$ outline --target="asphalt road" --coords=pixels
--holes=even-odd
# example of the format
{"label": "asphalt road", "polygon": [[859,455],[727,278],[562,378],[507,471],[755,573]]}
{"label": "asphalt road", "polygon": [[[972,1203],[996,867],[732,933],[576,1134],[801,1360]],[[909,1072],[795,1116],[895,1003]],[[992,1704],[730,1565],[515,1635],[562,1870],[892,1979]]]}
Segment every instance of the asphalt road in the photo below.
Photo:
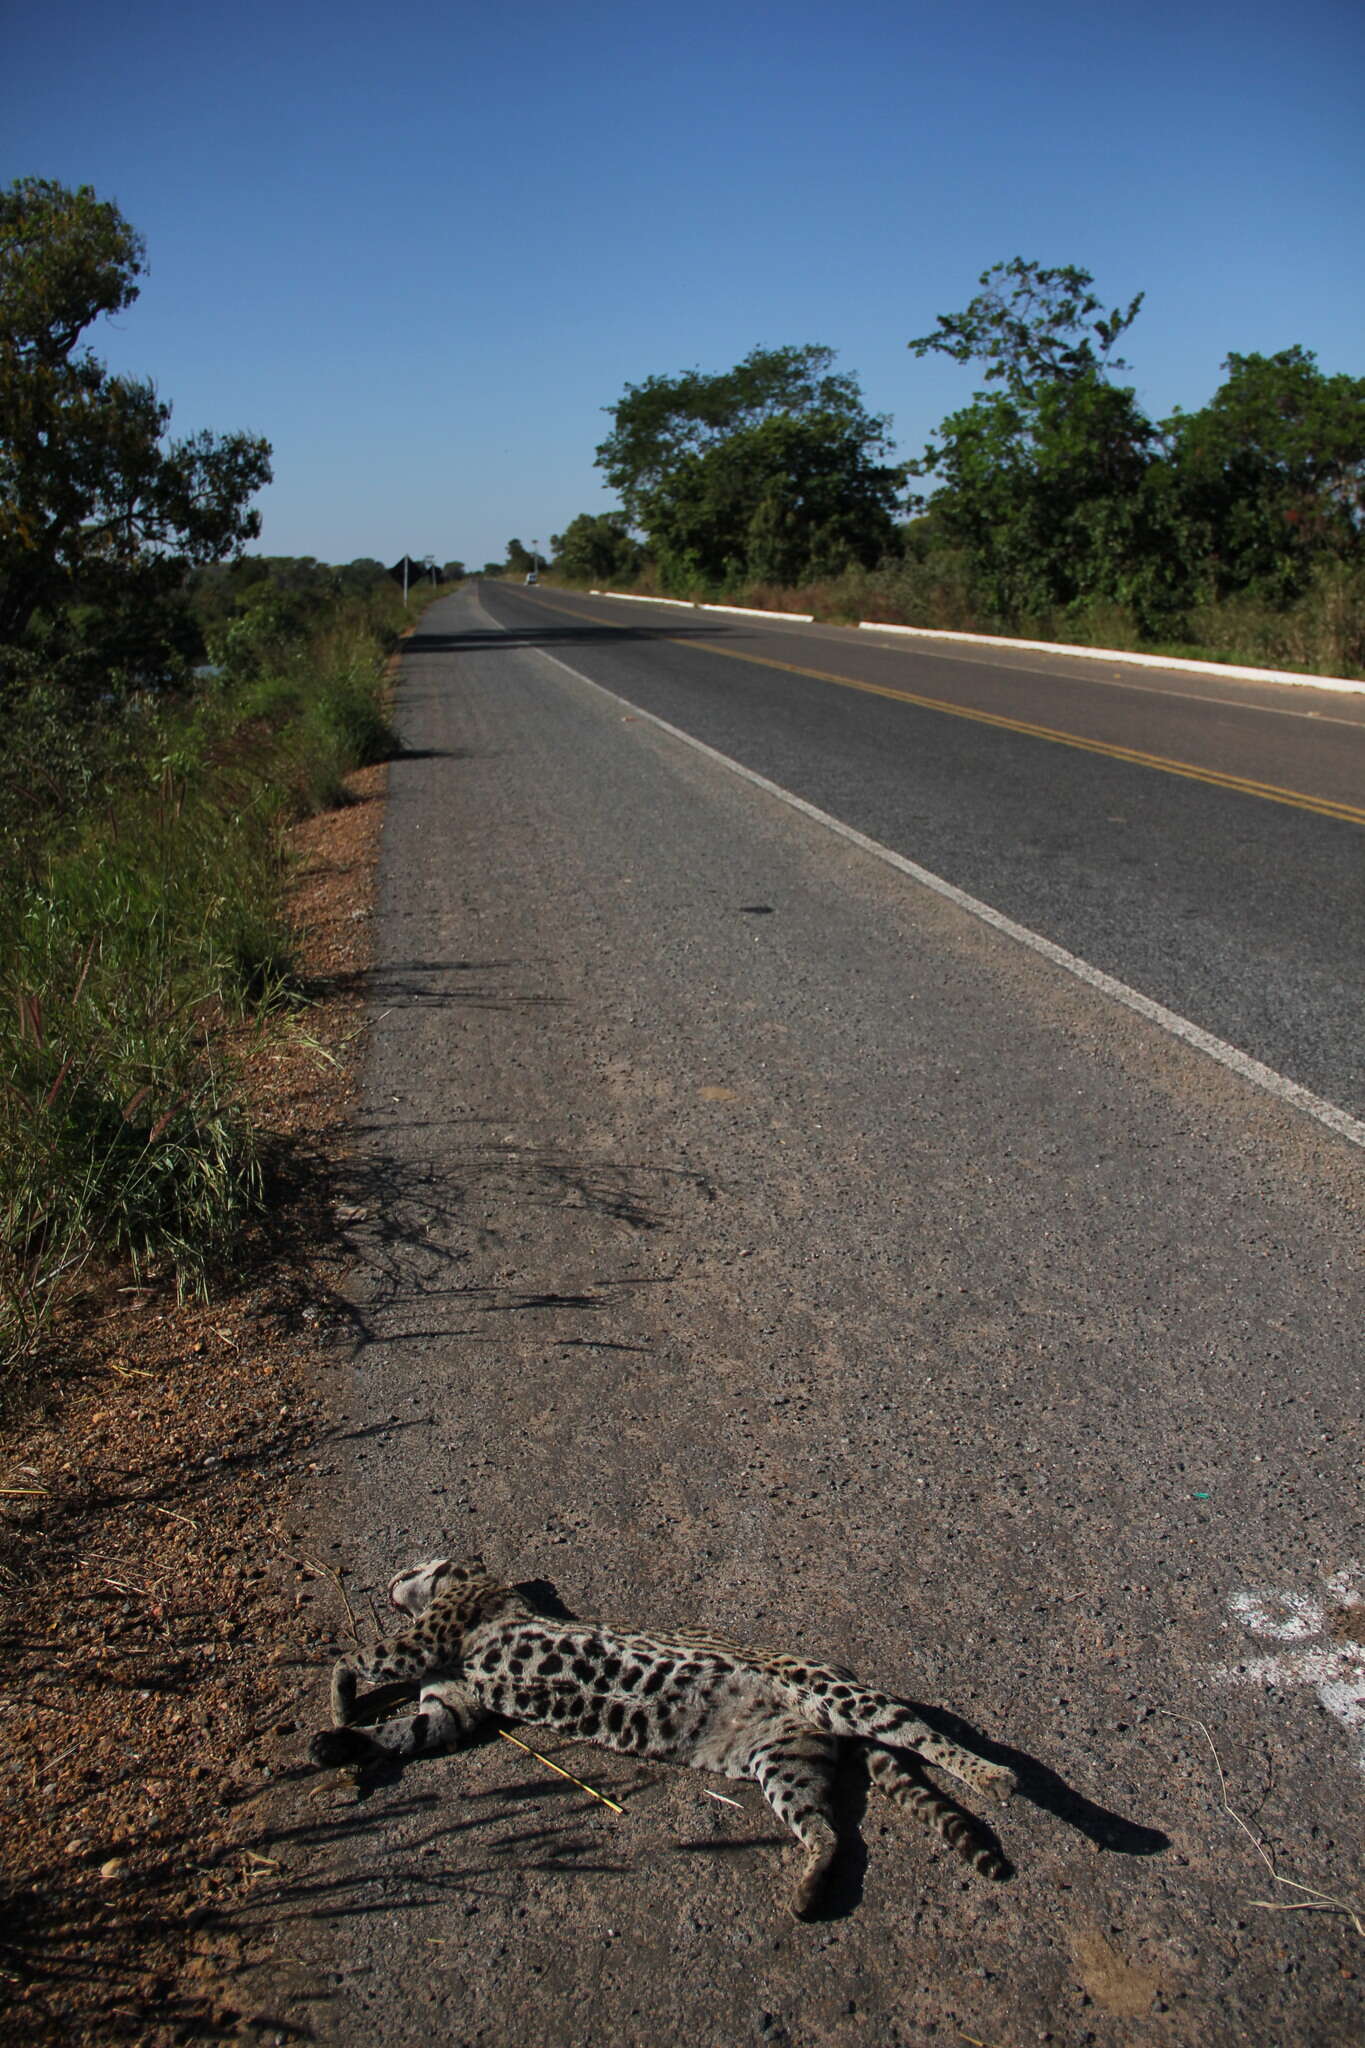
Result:
{"label": "asphalt road", "polygon": [[[788,625],[484,583],[481,602],[501,626],[879,841],[1357,1116],[1365,1107],[1365,697],[1104,666],[1088,660],[995,649],[937,649],[844,629]],[[1190,774],[1123,759],[1132,752],[1167,760]],[[1279,800],[1248,793],[1239,782],[1282,791]]]}
{"label": "asphalt road", "polygon": [[[298,1509],[360,1599],[401,1565],[448,1547],[550,1586],[573,1611],[664,1627],[698,1623],[831,1658],[968,1725],[1021,1771],[1022,1793],[995,1820],[1018,1875],[990,1886],[893,1811],[856,1812],[830,1917],[802,1928],[784,1914],[792,1857],[754,1792],[720,1805],[697,1773],[654,1771],[582,1746],[558,1759],[625,1805],[619,1818],[500,1742],[420,1767],[364,1796],[301,1776],[254,1911],[277,1945],[277,1997],[317,2040],[339,2044],[820,2043],[1336,2043],[1358,2038],[1361,1941],[1341,1911],[1270,1911],[1311,1899],[1273,1878],[1223,1801],[1244,1817],[1283,1878],[1359,1904],[1365,1665],[1360,1496],[1360,1150],[639,716],[619,699],[759,745],[751,693],[787,711],[757,767],[835,778],[883,842],[920,822],[952,851],[952,805],[983,818],[1047,776],[1058,834],[1061,778],[1100,778],[1068,852],[1014,860],[1044,892],[1004,907],[1036,926],[1041,899],[1114,943],[1111,972],[1187,971],[1199,948],[1158,940],[1173,898],[1130,946],[1127,911],[1154,893],[1112,861],[1067,897],[1121,783],[1145,861],[1155,820],[1184,820],[1168,869],[1174,890],[1231,792],[1034,739],[999,728],[733,662],[667,641],[570,624],[538,593],[454,597],[428,615],[405,660],[382,878],[372,1046],[355,1174],[356,1288],[334,1371],[342,1434]],[[1347,982],[1350,948],[1306,907],[1258,939],[1222,903],[1252,861],[1225,854],[1207,883],[1228,959],[1286,955],[1273,1010],[1322,1089],[1341,1071],[1348,1020],[1313,1001]],[[1283,803],[1237,797],[1239,831],[1322,884],[1351,826]],[[979,895],[1010,866],[1000,830],[953,872]],[[798,763],[796,692],[819,731]],[[1234,900],[1274,909],[1273,872]],[[964,765],[978,748],[994,763],[982,793]]]}

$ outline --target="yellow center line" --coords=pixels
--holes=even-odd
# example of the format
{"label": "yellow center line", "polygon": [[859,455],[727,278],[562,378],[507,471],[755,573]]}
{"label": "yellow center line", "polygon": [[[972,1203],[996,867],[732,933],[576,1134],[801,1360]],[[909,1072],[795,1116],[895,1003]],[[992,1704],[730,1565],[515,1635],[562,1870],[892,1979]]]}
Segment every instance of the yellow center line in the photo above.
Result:
{"label": "yellow center line", "polygon": [[[663,635],[669,642],[725,658],[800,676],[985,725],[1203,783],[1232,792],[1282,804],[1365,827],[1365,809],[1164,756],[1111,743],[896,688],[736,650],[684,636]],[[538,597],[533,601],[562,615],[629,631],[631,622],[573,610]]]}

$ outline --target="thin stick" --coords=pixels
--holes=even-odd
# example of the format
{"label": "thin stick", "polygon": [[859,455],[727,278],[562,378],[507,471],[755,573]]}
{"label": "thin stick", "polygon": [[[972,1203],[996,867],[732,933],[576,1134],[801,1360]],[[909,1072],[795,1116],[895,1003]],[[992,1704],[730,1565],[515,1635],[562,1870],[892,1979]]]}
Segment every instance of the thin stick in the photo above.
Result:
{"label": "thin stick", "polygon": [[1326,1893],[1319,1888],[1281,1876],[1263,1845],[1246,1822],[1230,1805],[1224,1773],[1213,1739],[1204,1723],[1196,1718],[1157,1708],[1166,1717],[1184,1721],[1199,1729],[1209,1748],[1218,1778],[1222,1808],[1241,1830],[1257,1853],[1275,1883],[1305,1894],[1302,1900],[1288,1901],[1251,1899],[1246,1902],[1252,1907],[1274,1911],[1292,1911],[1307,1910],[1340,1912],[1348,1918],[1358,1936],[1365,1940],[1365,1921],[1360,1910],[1346,1900]]}
{"label": "thin stick", "polygon": [[720,1794],[709,1788],[703,1788],[705,1795],[720,1803],[742,1810],[742,1803],[725,1795]]}
{"label": "thin stick", "polygon": [[174,1519],[187,1525],[196,1532],[199,1526],[193,1519],[177,1512],[163,1508],[155,1504],[150,1504],[153,1511],[168,1518]]}
{"label": "thin stick", "polygon": [[353,1611],[343,1583],[338,1573],[329,1566],[316,1563],[312,1560],[306,1558],[301,1561],[306,1567],[332,1579],[340,1594],[346,1613],[352,1641],[360,1648],[360,1640]]}
{"label": "thin stick", "polygon": [[618,1814],[624,1815],[624,1810],[620,1805],[577,1778],[549,1759],[533,1749],[505,1730],[498,1730],[501,1738],[532,1756],[536,1760]]}

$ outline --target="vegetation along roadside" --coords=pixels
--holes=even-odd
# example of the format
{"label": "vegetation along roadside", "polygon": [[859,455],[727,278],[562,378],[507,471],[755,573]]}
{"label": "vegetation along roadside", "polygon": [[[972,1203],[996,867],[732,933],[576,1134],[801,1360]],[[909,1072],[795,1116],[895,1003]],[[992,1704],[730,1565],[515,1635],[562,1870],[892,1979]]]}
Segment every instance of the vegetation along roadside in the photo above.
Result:
{"label": "vegetation along roadside", "polygon": [[361,1044],[370,898],[386,775],[381,763],[345,777],[346,803],[295,822],[285,834],[295,984],[309,993],[305,1028],[260,1032],[236,1077],[235,1111],[253,1134],[266,1204],[245,1220],[230,1264],[215,1276],[207,1299],[178,1296],[171,1270],[92,1260],[51,1316],[34,1363],[42,1378],[11,1399],[0,1448],[0,2037],[42,2044],[275,2039],[278,2029],[253,1988],[253,1944],[238,1933],[239,1912],[299,1847],[276,1839],[263,1813],[273,1783],[300,1766],[299,1693],[315,1690],[319,1646],[349,1642],[345,1591],[299,1535],[297,1497],[325,1456],[330,1423],[318,1397],[321,1338],[340,1307],[348,1225],[360,1199],[348,1181],[344,1139]]}
{"label": "vegetation along roadside", "polygon": [[130,304],[145,263],[140,238],[110,203],[30,178],[0,193],[0,782],[0,1923],[0,2035],[35,2042],[202,2040],[251,2025],[249,1958],[231,1934],[232,1909],[282,1854],[253,1834],[256,1795],[293,1761],[290,1660],[316,1657],[316,1602],[340,1625],[346,1596],[290,1537],[290,1502],[324,1435],[311,1346],[335,1302],[349,1209],[341,1138],[359,1041],[373,869],[386,771],[388,668],[412,611],[382,565],[240,556],[260,526],[249,500],[270,474],[268,444],[250,433],[169,438],[170,409],[147,384],[110,374],[85,343],[93,322]]}
{"label": "vegetation along roadside", "polygon": [[[1351,677],[1365,675],[1365,379],[1327,372],[1297,343],[1266,354],[1228,354],[1223,381],[1206,406],[1156,422],[1145,414],[1114,347],[1138,318],[1143,296],[1106,312],[1088,271],[1015,259],[987,270],[971,303],[907,345],[918,359],[937,354],[978,373],[983,387],[941,423],[921,458],[894,466],[890,419],[867,412],[856,378],[835,371],[833,351],[817,346],[756,349],[729,371],[646,377],[608,409],[614,425],[596,457],[621,509],[577,516],[552,541],[552,573],[565,583],[805,612],[839,623],[861,619],[1223,660]],[[503,574],[531,566],[520,541],[511,542]]]}

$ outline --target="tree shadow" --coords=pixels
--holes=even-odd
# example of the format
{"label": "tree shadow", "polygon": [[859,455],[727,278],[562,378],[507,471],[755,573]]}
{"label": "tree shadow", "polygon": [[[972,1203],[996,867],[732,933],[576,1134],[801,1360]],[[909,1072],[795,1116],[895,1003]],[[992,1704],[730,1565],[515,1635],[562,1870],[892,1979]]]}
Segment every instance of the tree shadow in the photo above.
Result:
{"label": "tree shadow", "polygon": [[668,622],[655,626],[635,624],[586,623],[580,626],[551,624],[491,630],[473,628],[456,632],[416,631],[403,642],[403,658],[458,653],[496,652],[525,647],[569,647],[602,643],[630,645],[704,636],[708,641],[722,634],[733,634],[734,628],[708,622],[705,626]]}
{"label": "tree shadow", "polygon": [[[468,1281],[465,1216],[494,1199],[526,1211],[576,1209],[622,1229],[630,1239],[675,1228],[680,1202],[712,1202],[718,1190],[706,1174],[645,1160],[586,1157],[552,1146],[452,1143],[448,1125],[417,1120],[404,1128],[431,1130],[430,1158],[401,1158],[389,1149],[395,1123],[354,1125],[355,1151],[340,1160],[307,1134],[277,1137],[265,1146],[263,1163],[270,1227],[262,1236],[275,1317],[286,1332],[310,1328],[357,1347],[379,1340],[379,1317],[401,1304],[465,1307],[471,1316],[608,1307],[632,1288],[665,1284],[670,1276],[603,1272],[578,1293]],[[384,1330],[384,1342],[400,1343],[421,1333]]]}
{"label": "tree shadow", "polygon": [[372,1007],[392,1011],[402,1009],[460,1008],[506,1011],[566,1006],[567,998],[520,983],[513,978],[535,964],[504,960],[477,961],[458,959],[446,961],[397,961],[358,971],[346,971],[315,977],[301,985],[304,998],[320,1002],[339,996],[360,997]]}

